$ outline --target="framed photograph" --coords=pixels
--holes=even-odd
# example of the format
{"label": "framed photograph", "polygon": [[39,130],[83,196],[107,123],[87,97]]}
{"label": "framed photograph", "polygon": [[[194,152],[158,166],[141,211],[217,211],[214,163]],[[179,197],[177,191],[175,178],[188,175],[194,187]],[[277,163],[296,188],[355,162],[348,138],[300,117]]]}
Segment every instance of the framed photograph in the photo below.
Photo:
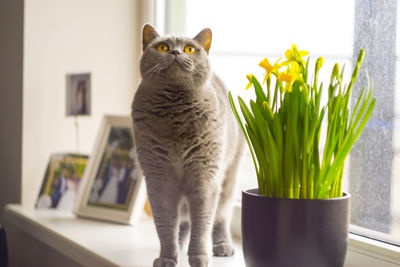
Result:
{"label": "framed photograph", "polygon": [[94,218],[127,224],[134,224],[139,217],[143,210],[146,198],[145,187],[142,174],[137,157],[136,149],[133,136],[131,116],[105,116],[103,119],[84,177],[75,212],[78,216]]}
{"label": "framed photograph", "polygon": [[91,77],[90,73],[81,73],[79,74],[68,74],[66,77],[66,116],[91,115]]}
{"label": "framed photograph", "polygon": [[36,204],[36,208],[55,209],[69,211],[73,211],[75,207],[75,203],[78,190],[80,186],[82,177],[88,161],[88,156],[80,154],[53,154],[50,158]]}

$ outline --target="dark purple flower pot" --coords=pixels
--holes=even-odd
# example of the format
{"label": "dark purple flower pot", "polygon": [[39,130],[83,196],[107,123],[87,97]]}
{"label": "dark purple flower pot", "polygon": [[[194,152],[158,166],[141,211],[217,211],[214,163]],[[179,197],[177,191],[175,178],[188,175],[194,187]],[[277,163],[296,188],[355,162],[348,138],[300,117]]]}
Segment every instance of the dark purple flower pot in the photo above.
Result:
{"label": "dark purple flower pot", "polygon": [[339,198],[314,200],[306,199],[285,199],[265,197],[258,195],[258,189],[250,189],[242,192],[242,239],[245,262],[247,267],[342,267],[344,263],[347,247],[350,205],[350,195],[345,193]]}

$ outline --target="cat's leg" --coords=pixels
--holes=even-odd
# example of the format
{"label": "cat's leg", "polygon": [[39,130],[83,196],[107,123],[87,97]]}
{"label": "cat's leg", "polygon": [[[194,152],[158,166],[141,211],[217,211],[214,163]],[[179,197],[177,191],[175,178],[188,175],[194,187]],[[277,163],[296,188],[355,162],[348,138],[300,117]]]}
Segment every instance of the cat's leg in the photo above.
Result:
{"label": "cat's leg", "polygon": [[234,250],[232,244],[230,229],[230,225],[233,205],[234,203],[234,197],[236,174],[239,165],[236,161],[234,164],[231,164],[226,172],[224,181],[222,185],[219,200],[214,219],[214,223],[212,232],[213,246],[213,254],[216,256],[231,256],[234,254]]}
{"label": "cat's leg", "polygon": [[175,267],[177,263],[179,249],[178,244],[178,233],[179,215],[178,211],[179,201],[179,194],[172,188],[160,183],[163,179],[156,178],[155,180],[153,176],[152,179],[146,178],[146,182],[149,200],[161,247],[160,252],[160,256],[154,261],[153,266],[156,267]]}
{"label": "cat's leg", "polygon": [[210,236],[215,209],[217,201],[219,188],[217,183],[213,180],[209,179],[205,176],[198,176],[193,187],[188,193],[189,208],[190,212],[191,228],[189,248],[188,252],[190,267],[207,267],[209,258],[207,250],[208,237]]}
{"label": "cat's leg", "polygon": [[213,244],[213,254],[216,256],[231,256],[234,254],[234,250],[232,244],[230,231],[229,226],[230,228],[231,213],[233,200],[233,188],[224,188],[223,184],[220,196],[219,201],[214,219],[212,234]]}

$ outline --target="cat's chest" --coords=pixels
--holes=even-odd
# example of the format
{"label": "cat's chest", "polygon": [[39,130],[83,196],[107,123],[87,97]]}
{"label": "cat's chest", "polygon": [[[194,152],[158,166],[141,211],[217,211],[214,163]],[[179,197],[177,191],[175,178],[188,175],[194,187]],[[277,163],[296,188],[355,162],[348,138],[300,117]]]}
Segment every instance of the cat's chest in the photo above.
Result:
{"label": "cat's chest", "polygon": [[158,145],[184,148],[219,133],[223,120],[219,112],[215,97],[200,95],[194,95],[188,91],[184,91],[165,89],[167,90],[160,90],[141,96],[139,94],[133,107],[136,127],[145,138],[152,138],[158,140]]}
{"label": "cat's chest", "polygon": [[159,121],[159,126],[176,131],[189,131],[192,129],[196,129],[200,127],[204,127],[207,123],[214,121],[217,111],[214,103],[214,99],[207,97],[195,95],[186,91],[168,90],[162,90],[162,91],[154,95],[151,107],[150,113],[152,113],[154,119]]}
{"label": "cat's chest", "polygon": [[215,119],[216,115],[214,110],[211,107],[205,103],[200,103],[196,101],[192,102],[183,102],[170,102],[163,105],[154,105],[153,121],[158,123],[154,124],[154,128],[159,134],[163,134],[169,138],[176,137],[181,139],[193,135],[200,134],[211,127],[216,127]]}

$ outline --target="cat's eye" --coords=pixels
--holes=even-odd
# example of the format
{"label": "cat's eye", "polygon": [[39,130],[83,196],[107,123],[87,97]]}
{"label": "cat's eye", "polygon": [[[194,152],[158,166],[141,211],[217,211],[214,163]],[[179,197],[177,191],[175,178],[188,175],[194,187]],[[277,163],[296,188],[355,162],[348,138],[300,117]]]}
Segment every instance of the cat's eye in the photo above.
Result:
{"label": "cat's eye", "polygon": [[157,51],[162,52],[167,52],[169,49],[167,45],[163,43],[159,44],[157,47]]}
{"label": "cat's eye", "polygon": [[196,52],[196,49],[192,46],[186,46],[184,50],[186,54],[187,53],[188,54],[192,54]]}

